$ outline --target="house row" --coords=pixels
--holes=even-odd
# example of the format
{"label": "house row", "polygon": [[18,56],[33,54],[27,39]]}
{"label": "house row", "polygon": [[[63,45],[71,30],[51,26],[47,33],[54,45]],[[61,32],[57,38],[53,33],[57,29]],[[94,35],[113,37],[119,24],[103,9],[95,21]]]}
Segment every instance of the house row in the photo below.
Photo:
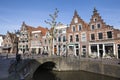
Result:
{"label": "house row", "polygon": [[[100,58],[99,57],[109,58],[113,57],[118,58],[120,58],[120,30],[116,29],[112,26],[106,24],[101,17],[97,10],[94,7],[93,13],[92,15],[89,23],[86,23],[78,14],[76,10],[75,9],[74,14],[69,26],[67,26],[63,24],[59,24],[53,28],[50,29],[39,26],[38,27],[34,27],[27,25],[24,21],[22,24],[21,28],[19,32],[19,36],[14,37],[11,37],[12,40],[8,42],[15,43],[16,45],[7,45],[6,40],[7,42],[7,39],[11,40],[7,37],[10,37],[10,33],[8,34],[7,35],[3,42],[4,45],[3,46],[4,50],[5,48],[7,49],[9,48],[8,52],[13,51],[13,52],[17,50],[20,54],[28,53],[37,54],[43,54],[67,56],[71,55],[75,56],[86,57]],[[16,48],[17,45],[19,47],[16,50],[12,50]],[[16,43],[17,37],[18,37],[18,43]],[[5,47],[5,43],[6,43],[7,47]],[[51,36],[52,32],[54,34]],[[12,41],[14,42],[11,42]]]}
{"label": "house row", "polygon": [[120,58],[120,30],[113,28],[113,26],[107,25],[106,24],[101,17],[95,8],[94,7],[93,13],[92,15],[89,23],[87,23],[81,19],[81,18],[78,14],[76,10],[74,13],[74,15],[70,24],[70,26],[67,31],[68,51],[69,54],[80,55],[84,57],[104,57],[108,58],[111,57],[115,57]]}

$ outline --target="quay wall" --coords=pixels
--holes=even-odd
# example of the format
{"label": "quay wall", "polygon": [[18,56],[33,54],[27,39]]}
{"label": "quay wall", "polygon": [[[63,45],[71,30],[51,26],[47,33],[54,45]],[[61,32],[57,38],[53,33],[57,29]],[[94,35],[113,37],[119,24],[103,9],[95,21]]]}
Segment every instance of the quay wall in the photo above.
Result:
{"label": "quay wall", "polygon": [[[73,70],[71,71],[80,70],[91,72],[105,75],[114,77],[119,78],[120,78],[120,65],[116,64],[118,63],[114,64],[108,64],[103,61],[105,60],[96,60],[95,62],[95,59],[90,59],[92,60],[88,59],[80,59],[79,57],[73,58],[68,58],[70,57],[66,58],[58,57],[60,58],[42,58],[37,60],[38,62],[43,63],[49,61],[54,61],[52,62],[56,63],[56,68],[54,68],[54,70],[61,71],[69,71]],[[110,61],[109,59],[108,62]]]}
{"label": "quay wall", "polygon": [[[110,63],[110,62],[114,60],[104,60],[100,59],[102,60],[98,59],[82,59],[78,57],[71,57],[73,58],[67,57],[51,57],[53,58],[49,57],[40,57],[42,58],[32,59],[31,62],[30,60],[28,64],[24,64],[26,65],[18,71],[20,72],[27,73],[25,74],[26,78],[29,78],[30,79],[27,79],[25,80],[30,80],[35,72],[38,68],[40,66],[46,62],[50,61],[56,64],[55,66],[56,67],[52,69],[54,70],[59,71],[76,71],[81,70],[95,73],[109,76],[113,77],[120,78],[120,66],[117,62],[117,61]],[[23,72],[26,71],[25,68],[26,70],[27,68],[27,72]],[[22,65],[24,65],[23,63]]]}

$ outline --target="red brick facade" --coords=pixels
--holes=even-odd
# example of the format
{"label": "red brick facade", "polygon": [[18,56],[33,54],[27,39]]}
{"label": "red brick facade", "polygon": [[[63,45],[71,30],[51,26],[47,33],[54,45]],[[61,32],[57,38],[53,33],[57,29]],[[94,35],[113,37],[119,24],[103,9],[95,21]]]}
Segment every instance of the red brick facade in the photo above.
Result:
{"label": "red brick facade", "polygon": [[[120,30],[114,29],[113,26],[107,25],[106,24],[101,17],[95,8],[94,7],[93,15],[91,17],[89,24],[85,23],[86,22],[82,20],[77,13],[77,11],[74,12],[74,15],[70,24],[70,26],[67,30],[68,49],[69,53],[70,54],[79,55],[85,57],[102,57],[106,58],[113,57],[118,57],[118,54],[120,54],[118,51],[119,50],[118,47],[120,47],[120,41],[119,43],[120,35]],[[78,41],[76,41],[76,37],[78,37]],[[79,36],[76,36],[77,35]]]}

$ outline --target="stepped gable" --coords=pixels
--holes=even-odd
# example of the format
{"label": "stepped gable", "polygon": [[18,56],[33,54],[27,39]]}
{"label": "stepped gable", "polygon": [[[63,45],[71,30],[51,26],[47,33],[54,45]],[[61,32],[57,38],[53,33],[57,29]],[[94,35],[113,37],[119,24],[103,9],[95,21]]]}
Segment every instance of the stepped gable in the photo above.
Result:
{"label": "stepped gable", "polygon": [[102,28],[106,28],[111,26],[106,25],[106,24],[102,18],[101,18],[100,14],[99,14],[97,9],[95,8],[94,8],[93,12],[93,16],[92,14],[89,24],[90,25],[91,24],[96,25],[96,23],[100,23],[102,26]]}
{"label": "stepped gable", "polygon": [[[88,30],[89,29],[88,25],[78,14],[76,10],[74,11],[74,15],[70,24],[70,27],[73,25],[77,26],[76,27],[80,24],[82,24],[82,30]],[[71,29],[67,29],[67,32],[71,32]]]}
{"label": "stepped gable", "polygon": [[107,25],[102,18],[98,12],[99,11],[95,8],[94,8],[93,12],[93,16],[92,14],[89,24],[90,28],[92,23],[92,25],[97,25],[95,24],[100,23],[101,25],[101,29],[114,29],[114,27],[110,25]]}
{"label": "stepped gable", "polygon": [[[29,25],[27,25],[24,21],[22,24],[22,27],[26,27],[27,31],[30,32],[36,27],[33,27]],[[22,30],[22,29],[21,28],[21,30]]]}
{"label": "stepped gable", "polygon": [[[78,13],[75,9],[74,14],[74,15],[70,24],[70,25],[81,23],[86,25],[88,23],[84,22],[84,21],[78,14]],[[75,18],[78,18],[78,22],[76,23],[75,24],[75,20],[74,22]]]}

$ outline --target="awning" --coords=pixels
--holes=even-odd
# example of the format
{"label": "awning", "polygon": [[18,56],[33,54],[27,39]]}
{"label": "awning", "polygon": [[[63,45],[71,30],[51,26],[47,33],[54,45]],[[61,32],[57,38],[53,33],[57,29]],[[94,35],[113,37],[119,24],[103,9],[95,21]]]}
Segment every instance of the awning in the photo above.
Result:
{"label": "awning", "polygon": [[68,46],[74,46],[76,44],[74,43],[69,43]]}

